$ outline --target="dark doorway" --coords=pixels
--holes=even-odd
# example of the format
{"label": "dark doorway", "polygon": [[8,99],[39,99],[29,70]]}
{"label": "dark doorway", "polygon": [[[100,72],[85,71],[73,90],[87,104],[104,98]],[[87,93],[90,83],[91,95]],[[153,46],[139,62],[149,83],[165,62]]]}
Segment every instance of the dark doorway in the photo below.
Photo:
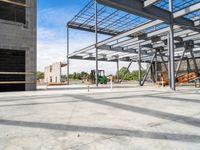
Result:
{"label": "dark doorway", "polygon": [[[25,75],[23,74],[12,74],[15,73],[25,73],[25,51],[19,50],[10,50],[0,49],[0,87],[0,92],[13,91],[25,91],[25,84],[23,83],[10,83],[9,85],[9,82],[17,82],[21,81],[24,82],[25,80]],[[2,82],[7,82],[4,84],[2,84]],[[7,73],[9,74],[4,74]]]}

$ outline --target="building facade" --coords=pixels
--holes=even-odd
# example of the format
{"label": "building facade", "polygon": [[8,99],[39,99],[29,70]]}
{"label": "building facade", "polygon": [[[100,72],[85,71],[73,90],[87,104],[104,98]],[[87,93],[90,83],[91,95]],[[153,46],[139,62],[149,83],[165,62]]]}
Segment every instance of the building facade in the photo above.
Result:
{"label": "building facade", "polygon": [[8,0],[4,1],[0,0],[0,91],[19,91],[32,90],[36,90],[36,51],[37,47],[36,40],[36,0]]}
{"label": "building facade", "polygon": [[45,72],[44,70],[45,78],[45,82],[48,83],[60,83],[65,81],[62,79],[62,67],[65,67],[67,64],[66,63],[58,62],[56,63],[55,63],[49,66],[45,67]]}

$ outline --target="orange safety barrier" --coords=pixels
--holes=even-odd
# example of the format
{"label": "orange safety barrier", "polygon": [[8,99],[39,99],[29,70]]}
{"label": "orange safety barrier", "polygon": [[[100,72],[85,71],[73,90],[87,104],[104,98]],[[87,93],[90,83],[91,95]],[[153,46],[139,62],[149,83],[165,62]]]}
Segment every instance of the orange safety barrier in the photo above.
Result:
{"label": "orange safety barrier", "polygon": [[188,82],[188,81],[196,79],[198,76],[199,75],[195,72],[191,72],[191,73],[184,75],[179,76],[176,78],[177,82],[177,84]]}

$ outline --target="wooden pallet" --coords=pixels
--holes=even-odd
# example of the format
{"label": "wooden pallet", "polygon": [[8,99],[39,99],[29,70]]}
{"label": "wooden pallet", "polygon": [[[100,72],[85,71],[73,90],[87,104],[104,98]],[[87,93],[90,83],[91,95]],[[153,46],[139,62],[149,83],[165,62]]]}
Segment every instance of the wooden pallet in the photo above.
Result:
{"label": "wooden pallet", "polygon": [[158,81],[155,83],[159,86],[167,86],[169,84],[168,81]]}
{"label": "wooden pallet", "polygon": [[53,83],[48,83],[48,86],[57,86],[66,85],[66,83],[55,83],[51,82]]}

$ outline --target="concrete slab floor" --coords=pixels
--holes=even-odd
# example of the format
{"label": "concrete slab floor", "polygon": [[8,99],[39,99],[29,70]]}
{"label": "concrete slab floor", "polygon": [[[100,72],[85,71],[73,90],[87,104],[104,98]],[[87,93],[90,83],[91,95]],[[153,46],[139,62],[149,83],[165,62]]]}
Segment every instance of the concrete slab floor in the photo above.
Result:
{"label": "concrete slab floor", "polygon": [[4,93],[0,93],[0,149],[3,150],[90,150],[171,150],[200,150],[200,90],[188,87],[178,88],[177,92],[171,92],[168,88],[146,87],[140,87],[136,86],[127,88],[114,88],[112,91],[108,88],[96,89],[91,89],[89,94],[86,89],[55,89],[32,92]]}

